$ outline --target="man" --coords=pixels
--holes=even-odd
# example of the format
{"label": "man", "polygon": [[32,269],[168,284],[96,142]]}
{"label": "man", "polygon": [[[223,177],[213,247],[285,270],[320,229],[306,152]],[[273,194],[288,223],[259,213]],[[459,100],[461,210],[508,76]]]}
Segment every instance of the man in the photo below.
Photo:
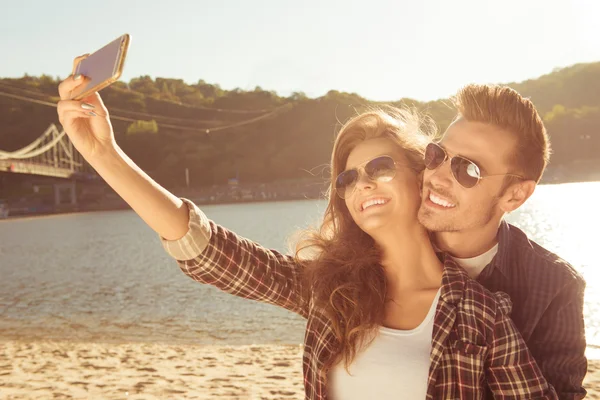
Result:
{"label": "man", "polygon": [[586,393],[582,385],[587,369],[587,361],[584,354],[586,346],[583,313],[584,279],[567,262],[530,240],[521,230],[503,221],[504,214],[516,210],[532,195],[549,159],[550,149],[548,137],[542,121],[532,103],[508,87],[484,85],[469,85],[460,90],[453,100],[458,112],[456,119],[448,128],[440,142],[428,145],[426,155],[422,199],[419,215],[420,222],[433,233],[437,247],[453,256],[470,274],[491,291],[504,291],[511,297],[513,303],[512,318],[549,383],[555,387],[560,399],[583,399]]}

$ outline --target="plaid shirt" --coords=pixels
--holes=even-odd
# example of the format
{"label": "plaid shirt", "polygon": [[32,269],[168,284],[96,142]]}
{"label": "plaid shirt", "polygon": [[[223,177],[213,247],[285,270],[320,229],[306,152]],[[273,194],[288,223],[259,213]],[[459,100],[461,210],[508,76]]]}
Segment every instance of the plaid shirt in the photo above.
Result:
{"label": "plaid shirt", "polygon": [[[499,399],[557,399],[555,391],[546,381],[508,315],[511,307],[509,298],[503,294],[492,294],[473,280],[451,258],[445,257],[441,293],[435,315],[428,382],[427,399],[484,399],[487,388]],[[212,222],[191,202],[184,200],[190,211],[189,232],[177,241],[162,240],[165,249],[177,260],[183,272],[198,282],[212,285],[230,294],[283,307],[307,319],[304,347],[303,366],[305,398],[309,400],[327,400],[325,361],[333,353],[335,339],[327,318],[303,288],[302,267],[290,256],[266,249]]]}
{"label": "plaid shirt", "polygon": [[587,371],[585,330],[583,314],[583,305],[585,282],[571,265],[527,238],[521,230],[503,221],[498,236],[499,244],[497,254],[490,264],[482,271],[477,280],[492,292],[502,291],[509,295],[514,306],[511,317],[547,380],[556,390],[561,400],[583,399],[586,393],[582,383]]}

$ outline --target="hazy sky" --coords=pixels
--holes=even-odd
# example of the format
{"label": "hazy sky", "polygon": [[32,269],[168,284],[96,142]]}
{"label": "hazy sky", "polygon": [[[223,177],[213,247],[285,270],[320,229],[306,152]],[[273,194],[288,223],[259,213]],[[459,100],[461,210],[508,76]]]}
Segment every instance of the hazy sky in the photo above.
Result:
{"label": "hazy sky", "polygon": [[70,73],[73,57],[97,49],[123,33],[131,33],[132,40],[123,78],[127,81],[141,75],[182,79],[193,84],[200,79],[229,88],[253,89],[257,85],[284,95],[301,90],[311,97],[322,95],[332,89],[356,93],[373,100],[395,100],[403,97],[430,100],[448,96],[461,85],[472,82],[508,83],[533,78],[574,63],[600,61],[600,0],[499,0],[494,2],[481,0],[316,0],[290,1],[286,0],[138,1],[1,1],[0,24],[0,78],[47,74],[64,77]]}

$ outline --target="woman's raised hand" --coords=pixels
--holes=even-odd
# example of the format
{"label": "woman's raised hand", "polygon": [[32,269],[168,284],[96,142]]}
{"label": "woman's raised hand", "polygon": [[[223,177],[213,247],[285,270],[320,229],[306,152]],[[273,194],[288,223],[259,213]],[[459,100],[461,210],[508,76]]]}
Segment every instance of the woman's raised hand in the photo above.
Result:
{"label": "woman's raised hand", "polygon": [[[81,86],[89,82],[89,78],[80,75],[76,76],[71,75],[59,84],[59,90],[60,100],[57,107],[59,119],[64,129],[75,147],[88,162],[92,158],[100,157],[104,154],[115,149],[116,144],[107,109],[102,102],[100,95],[96,92],[80,101],[71,99],[74,91]],[[86,55],[75,58],[73,72],[81,60],[88,56]]]}

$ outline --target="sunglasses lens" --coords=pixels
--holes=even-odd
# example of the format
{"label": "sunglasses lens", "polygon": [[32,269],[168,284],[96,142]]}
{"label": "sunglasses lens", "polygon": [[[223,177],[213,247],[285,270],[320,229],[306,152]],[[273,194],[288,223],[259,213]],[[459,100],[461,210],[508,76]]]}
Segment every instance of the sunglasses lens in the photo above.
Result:
{"label": "sunglasses lens", "polygon": [[434,169],[438,167],[443,163],[446,158],[446,154],[442,148],[434,143],[431,143],[427,145],[425,153],[425,158],[424,160],[426,168],[430,169]]}
{"label": "sunglasses lens", "polygon": [[474,163],[469,160],[463,158],[459,156],[454,156],[451,162],[451,166],[452,172],[455,178],[459,184],[466,188],[471,188],[475,186],[478,182],[481,176],[479,167]]}
{"label": "sunglasses lens", "polygon": [[395,164],[394,160],[390,157],[386,156],[382,156],[374,159],[368,162],[365,166],[365,171],[368,177],[372,180],[380,181],[385,182],[392,180],[395,176],[396,172]]}
{"label": "sunglasses lens", "polygon": [[358,177],[358,172],[356,169],[352,169],[343,172],[339,174],[336,180],[335,184],[336,194],[343,199],[350,195],[353,189]]}

